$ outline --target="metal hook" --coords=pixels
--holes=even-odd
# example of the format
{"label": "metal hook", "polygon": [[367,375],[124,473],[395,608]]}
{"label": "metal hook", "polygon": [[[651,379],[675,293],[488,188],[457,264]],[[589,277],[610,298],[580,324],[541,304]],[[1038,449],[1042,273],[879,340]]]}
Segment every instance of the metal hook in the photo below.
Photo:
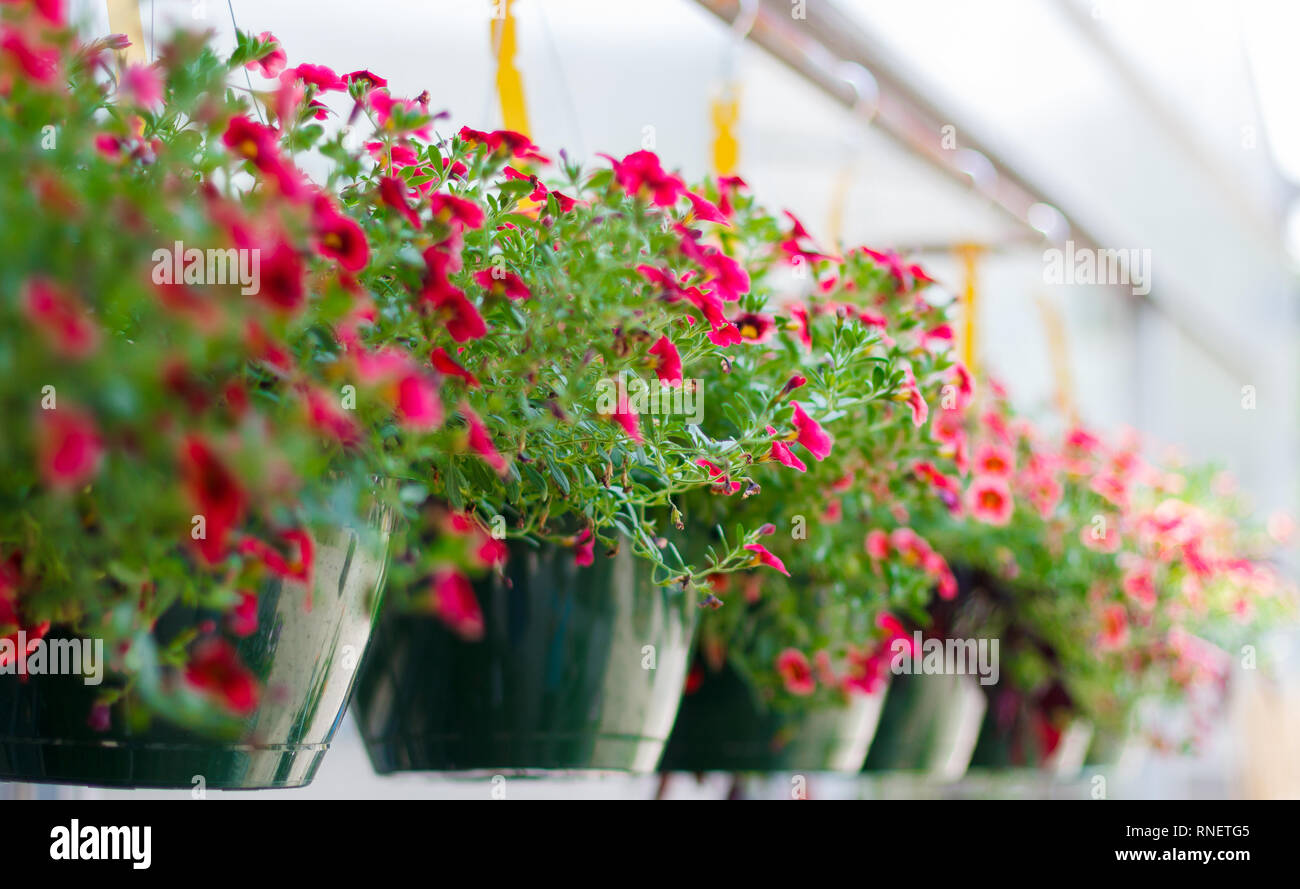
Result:
{"label": "metal hook", "polygon": [[724,82],[730,83],[734,78],[734,73],[739,49],[748,37],[757,21],[760,11],[760,0],[739,0],[739,7],[736,15],[731,24],[731,42],[724,56]]}
{"label": "metal hook", "polygon": [[854,111],[863,115],[868,124],[875,118],[879,105],[879,88],[876,80],[869,70],[859,63],[841,60],[834,67],[835,75],[850,85],[855,93]]}

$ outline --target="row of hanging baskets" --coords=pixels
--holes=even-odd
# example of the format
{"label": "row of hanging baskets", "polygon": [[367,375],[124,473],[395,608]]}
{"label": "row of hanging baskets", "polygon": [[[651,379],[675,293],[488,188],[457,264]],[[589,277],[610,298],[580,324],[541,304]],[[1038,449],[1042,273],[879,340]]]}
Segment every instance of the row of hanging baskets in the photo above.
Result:
{"label": "row of hanging baskets", "polygon": [[[380,74],[289,62],[273,34],[243,35],[228,59],[197,37],[178,34],[150,65],[124,63],[121,38],[81,43],[54,4],[6,3],[0,57],[0,408],[10,420],[0,444],[0,778],[136,786],[291,787],[311,780],[349,701],[377,771],[912,769],[953,777],[968,764],[1061,764],[1064,737],[1124,738],[1136,701],[1153,696],[1218,701],[1236,638],[1288,611],[1294,597],[1268,563],[1285,523],[1256,528],[1215,471],[1146,460],[1138,440],[1105,441],[1080,427],[1043,431],[1016,414],[998,383],[974,379],[953,352],[952,307],[922,268],[886,251],[818,244],[794,215],[766,212],[737,176],[688,185],[646,150],[588,165],[547,157],[523,134],[467,128],[444,136],[428,97],[395,97]],[[251,93],[226,88],[239,69],[257,82]]]}

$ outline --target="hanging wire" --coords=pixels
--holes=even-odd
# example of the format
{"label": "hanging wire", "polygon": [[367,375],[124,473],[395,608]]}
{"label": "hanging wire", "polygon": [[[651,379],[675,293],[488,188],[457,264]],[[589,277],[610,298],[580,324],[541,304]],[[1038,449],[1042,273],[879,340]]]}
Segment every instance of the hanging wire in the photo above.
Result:
{"label": "hanging wire", "polygon": [[558,45],[548,21],[543,0],[536,0],[535,5],[546,41],[553,61],[553,68],[557,71],[566,110],[570,118],[576,141],[575,149],[579,158],[587,158],[586,145],[572,88],[558,51]]}
{"label": "hanging wire", "polygon": [[[265,125],[267,120],[263,114],[261,106],[254,93],[250,75],[247,66],[243,66],[251,101],[258,113],[259,120]],[[238,27],[235,18],[232,0],[227,0],[227,4],[233,28],[236,30],[236,42],[238,39]],[[282,121],[281,126],[284,125]]]}

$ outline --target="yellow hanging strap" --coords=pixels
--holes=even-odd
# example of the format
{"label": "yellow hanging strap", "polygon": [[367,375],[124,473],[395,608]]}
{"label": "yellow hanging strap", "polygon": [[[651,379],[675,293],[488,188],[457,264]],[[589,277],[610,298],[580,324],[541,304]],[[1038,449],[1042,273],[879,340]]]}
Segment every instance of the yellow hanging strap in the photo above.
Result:
{"label": "yellow hanging strap", "polygon": [[139,0],[107,0],[107,9],[110,32],[124,34],[130,42],[130,46],[122,54],[128,62],[142,64],[147,62],[147,56]]}
{"label": "yellow hanging strap", "polygon": [[739,115],[739,84],[729,81],[711,103],[710,114],[714,133],[712,143],[712,165],[714,173],[720,176],[734,175],[738,167],[739,155],[739,144],[736,132]]}
{"label": "yellow hanging strap", "polygon": [[848,193],[852,185],[852,158],[847,158],[837,171],[830,196],[830,205],[827,229],[830,243],[837,246],[841,245],[843,225]]}
{"label": "yellow hanging strap", "polygon": [[491,26],[491,36],[497,59],[496,83],[501,106],[504,128],[527,135],[531,138],[532,133],[528,117],[521,74],[515,64],[515,57],[517,49],[516,26],[513,10],[514,0],[491,0],[493,11]]}
{"label": "yellow hanging strap", "polygon": [[1061,311],[1055,302],[1041,293],[1036,293],[1035,298],[1048,346],[1055,386],[1055,401],[1060,412],[1072,425],[1077,424],[1078,418],[1065,323]]}
{"label": "yellow hanging strap", "polygon": [[977,297],[977,283],[978,261],[983,249],[977,245],[967,244],[958,247],[956,252],[962,264],[963,272],[963,289],[961,299],[963,311],[962,360],[971,375],[976,374],[978,301]]}

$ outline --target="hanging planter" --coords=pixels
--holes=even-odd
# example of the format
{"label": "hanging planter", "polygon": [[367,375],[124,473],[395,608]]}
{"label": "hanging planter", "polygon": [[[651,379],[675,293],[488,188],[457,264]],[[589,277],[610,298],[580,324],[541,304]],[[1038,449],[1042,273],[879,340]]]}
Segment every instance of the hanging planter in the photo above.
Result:
{"label": "hanging planter", "polygon": [[850,694],[844,706],[825,705],[781,713],[758,705],[751,688],[733,669],[724,666],[718,673],[706,673],[692,693],[685,695],[660,769],[691,772],[810,771],[859,772],[873,737],[886,693],[884,687],[872,694]]}
{"label": "hanging planter", "polygon": [[969,676],[939,674],[894,677],[880,720],[875,739],[866,759],[864,771],[920,771],[940,780],[957,780],[967,771],[986,709],[985,699],[976,682]]}
{"label": "hanging planter", "polygon": [[503,576],[492,575],[474,586],[483,614],[481,640],[461,639],[437,619],[386,609],[359,681],[355,712],[372,762],[377,772],[581,769],[651,771],[657,765],[677,711],[687,667],[696,607],[680,587],[655,584],[651,564],[623,545],[613,557],[596,551],[591,565],[578,566],[571,551],[552,545],[511,544]]}
{"label": "hanging planter", "polygon": [[[386,543],[391,521],[389,512],[376,508],[372,515],[374,536],[345,530],[315,542],[311,587],[279,576],[264,583],[257,598],[256,630],[240,638],[230,633],[206,638],[210,668],[203,678],[202,688],[225,695],[242,713],[235,721],[187,729],[155,718],[142,722],[139,708],[99,707],[104,688],[86,684],[82,675],[0,675],[0,779],[122,787],[253,789],[297,787],[310,783],[328,747],[350,694],[358,662],[367,646],[378,613],[386,567]],[[189,607],[173,607],[158,621],[157,635],[219,620],[222,615]],[[171,702],[170,712],[185,712],[180,701],[186,691],[161,682],[151,692]],[[234,653],[248,672],[222,671],[223,653]],[[42,641],[51,652],[59,639],[72,640],[71,634],[56,631]],[[192,664],[188,682],[197,682]]]}

